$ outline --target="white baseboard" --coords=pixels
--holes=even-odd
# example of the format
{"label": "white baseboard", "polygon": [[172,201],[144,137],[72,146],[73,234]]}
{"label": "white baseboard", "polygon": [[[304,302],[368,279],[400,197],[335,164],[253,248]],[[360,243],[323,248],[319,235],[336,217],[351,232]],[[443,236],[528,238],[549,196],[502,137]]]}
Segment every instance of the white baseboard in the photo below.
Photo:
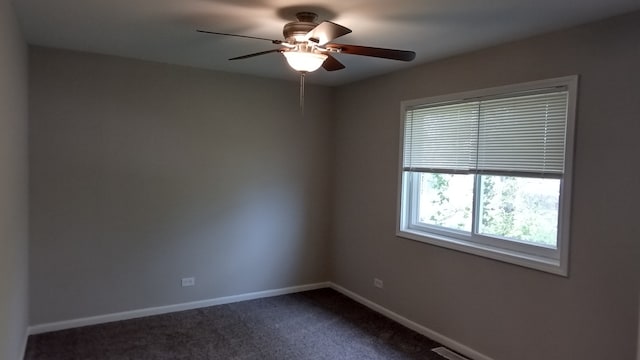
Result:
{"label": "white baseboard", "polygon": [[263,291],[249,293],[190,302],[171,305],[147,308],[115,313],[74,319],[49,323],[33,325],[28,328],[28,334],[30,335],[85,326],[149,316],[194,309],[224,304],[275,296],[329,287],[329,282],[317,283]]}
{"label": "white baseboard", "polygon": [[445,346],[463,355],[475,360],[493,360],[493,359],[450,338],[424,326],[419,324],[365,298],[337,284],[330,282],[329,287],[347,296],[356,301],[381,314]]}

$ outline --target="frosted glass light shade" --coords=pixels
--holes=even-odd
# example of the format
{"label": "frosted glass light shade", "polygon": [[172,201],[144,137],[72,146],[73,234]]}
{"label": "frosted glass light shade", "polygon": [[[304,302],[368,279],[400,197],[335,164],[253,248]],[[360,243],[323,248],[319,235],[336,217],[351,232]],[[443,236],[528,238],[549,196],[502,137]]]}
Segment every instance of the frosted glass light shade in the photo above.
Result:
{"label": "frosted glass light shade", "polygon": [[283,53],[289,65],[295,70],[301,72],[312,72],[318,69],[323,63],[326,59],[327,55],[319,53],[307,52],[287,51]]}

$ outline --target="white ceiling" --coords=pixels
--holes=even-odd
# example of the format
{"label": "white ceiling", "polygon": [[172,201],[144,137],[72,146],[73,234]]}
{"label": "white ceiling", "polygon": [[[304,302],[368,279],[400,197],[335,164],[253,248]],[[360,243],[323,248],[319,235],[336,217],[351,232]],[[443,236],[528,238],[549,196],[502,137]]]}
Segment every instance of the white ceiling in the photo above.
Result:
{"label": "white ceiling", "polygon": [[411,63],[344,54],[335,55],[347,68],[330,73],[320,69],[307,77],[309,82],[328,85],[338,85],[445,57],[521,38],[640,9],[640,0],[326,0],[321,2],[281,0],[13,0],[27,42],[31,44],[100,53],[268,77],[296,80],[298,75],[289,69],[281,55],[274,53],[243,60],[227,61],[231,57],[276,48],[270,42],[202,34],[194,30],[201,29],[282,40],[282,26],[293,19],[297,10],[314,11],[320,15],[319,20],[330,20],[352,29],[352,33],[340,38],[335,42],[415,51],[418,57]]}

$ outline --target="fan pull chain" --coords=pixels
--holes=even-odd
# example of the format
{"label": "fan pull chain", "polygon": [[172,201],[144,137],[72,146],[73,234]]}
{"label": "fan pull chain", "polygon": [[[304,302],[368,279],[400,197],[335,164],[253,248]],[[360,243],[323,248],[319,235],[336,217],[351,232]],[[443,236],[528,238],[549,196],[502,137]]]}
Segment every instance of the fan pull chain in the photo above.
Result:
{"label": "fan pull chain", "polygon": [[305,76],[305,72],[300,72],[300,107],[301,115],[304,115],[304,90]]}

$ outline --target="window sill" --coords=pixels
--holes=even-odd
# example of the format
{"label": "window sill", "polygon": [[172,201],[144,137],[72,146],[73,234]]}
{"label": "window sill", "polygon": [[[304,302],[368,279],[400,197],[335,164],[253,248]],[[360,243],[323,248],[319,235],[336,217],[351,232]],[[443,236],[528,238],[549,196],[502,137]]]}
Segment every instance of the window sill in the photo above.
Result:
{"label": "window sill", "polygon": [[422,232],[403,229],[396,232],[398,237],[421,242],[445,248],[463,252],[512,264],[566,277],[568,274],[566,263],[559,260],[546,258],[505,249],[488,245],[480,244],[433,234],[426,234]]}

